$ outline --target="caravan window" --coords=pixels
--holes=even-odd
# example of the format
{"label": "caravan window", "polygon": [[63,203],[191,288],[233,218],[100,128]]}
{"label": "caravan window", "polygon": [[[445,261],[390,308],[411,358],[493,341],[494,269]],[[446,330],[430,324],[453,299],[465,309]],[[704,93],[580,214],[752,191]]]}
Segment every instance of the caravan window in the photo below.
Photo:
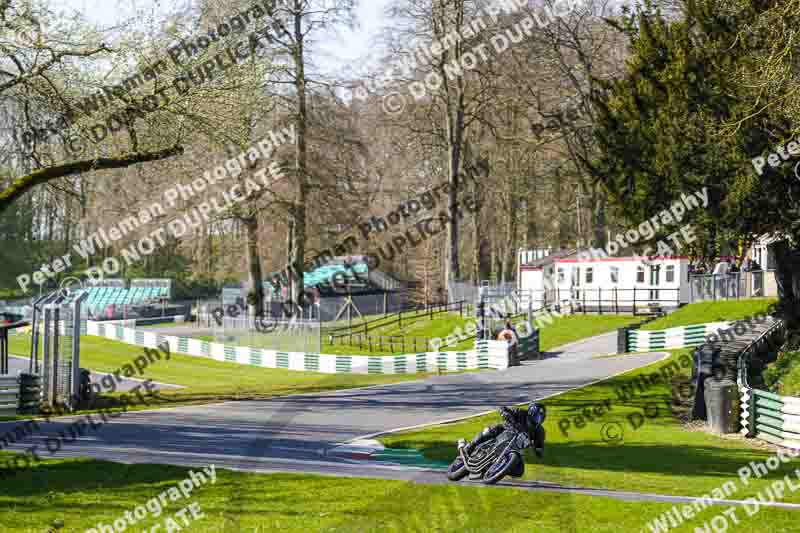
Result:
{"label": "caravan window", "polygon": [[561,283],[565,281],[565,275],[564,268],[559,268],[557,269],[558,275],[558,282]]}
{"label": "caravan window", "polygon": [[585,280],[587,284],[589,284],[593,282],[593,268],[590,267],[586,269],[586,276]]}
{"label": "caravan window", "polygon": [[619,267],[610,267],[610,281],[615,284],[618,283],[619,277]]}
{"label": "caravan window", "polygon": [[668,265],[666,268],[666,282],[674,282],[675,278],[675,266],[673,265]]}
{"label": "caravan window", "polygon": [[643,266],[639,266],[638,268],[637,266],[637,273],[636,278],[638,283],[644,283],[645,281],[645,270]]}

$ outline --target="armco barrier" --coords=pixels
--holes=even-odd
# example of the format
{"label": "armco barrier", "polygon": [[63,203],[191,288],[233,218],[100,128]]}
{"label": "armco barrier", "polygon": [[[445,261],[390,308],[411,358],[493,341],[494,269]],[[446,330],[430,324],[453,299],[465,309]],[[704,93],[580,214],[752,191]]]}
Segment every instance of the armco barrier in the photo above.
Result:
{"label": "armco barrier", "polygon": [[786,448],[800,449],[800,398],[786,397],[756,389],[745,389],[742,393],[742,433],[749,436],[751,432],[754,437]]}
{"label": "armco barrier", "polygon": [[706,336],[720,329],[729,328],[730,322],[711,323],[671,328],[664,330],[649,330],[634,329],[628,330],[628,344],[627,348],[629,352],[648,351],[666,349],[677,349],[687,347],[699,346],[705,342]]}
{"label": "armco barrier", "polygon": [[431,352],[386,356],[336,355],[296,352],[283,352],[272,350],[222,344],[182,337],[160,335],[153,332],[124,327],[116,324],[88,321],[87,328],[88,335],[103,337],[138,346],[154,348],[166,341],[171,352],[209,358],[219,361],[270,368],[327,373],[386,374],[405,374],[482,369],[503,369],[508,367],[508,349],[505,341],[479,341],[476,345],[476,350],[461,352]]}
{"label": "armco barrier", "polygon": [[737,381],[741,395],[741,434],[780,446],[800,450],[800,398],[788,397],[752,388],[749,384],[747,365],[751,356],[769,342],[772,337],[785,335],[786,328],[784,320],[777,320],[774,324],[742,351],[739,356]]}
{"label": "armco barrier", "polygon": [[509,367],[508,343],[506,341],[486,340],[476,341],[476,349],[479,369],[505,369]]}

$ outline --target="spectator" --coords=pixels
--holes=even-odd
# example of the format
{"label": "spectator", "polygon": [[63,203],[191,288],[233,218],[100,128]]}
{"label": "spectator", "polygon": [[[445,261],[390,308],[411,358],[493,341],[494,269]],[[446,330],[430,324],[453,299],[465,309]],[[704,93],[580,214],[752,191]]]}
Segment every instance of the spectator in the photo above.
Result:
{"label": "spectator", "polygon": [[727,261],[722,258],[716,265],[712,274],[721,278],[726,276],[729,270],[729,265]]}
{"label": "spectator", "polygon": [[506,321],[505,327],[498,335],[497,340],[505,340],[509,345],[509,357],[511,365],[516,365],[519,363],[518,356],[518,335],[510,321]]}
{"label": "spectator", "polygon": [[519,337],[518,333],[510,320],[507,320],[505,324],[505,330],[511,331],[513,334],[514,343],[516,343],[519,341]]}
{"label": "spectator", "polygon": [[743,260],[741,271],[744,272],[750,272],[752,269],[752,259],[748,256]]}
{"label": "spectator", "polygon": [[715,286],[715,293],[722,297],[727,297],[727,287],[726,280],[728,276],[729,268],[729,264],[725,259],[721,259],[716,265],[712,273]]}

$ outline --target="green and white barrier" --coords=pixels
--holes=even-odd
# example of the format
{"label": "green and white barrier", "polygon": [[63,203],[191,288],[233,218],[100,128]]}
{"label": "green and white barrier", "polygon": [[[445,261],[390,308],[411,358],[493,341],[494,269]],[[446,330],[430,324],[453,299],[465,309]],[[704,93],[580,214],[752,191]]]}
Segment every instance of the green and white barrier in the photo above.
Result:
{"label": "green and white barrier", "polygon": [[664,330],[655,330],[651,331],[635,329],[628,331],[628,352],[634,352],[649,351],[665,349],[676,349],[702,345],[709,334],[714,333],[721,329],[725,329],[730,326],[730,322],[711,323],[671,328]]}
{"label": "green and white barrier", "polygon": [[772,393],[746,387],[740,387],[742,403],[742,434],[754,436],[759,439],[780,446],[800,450],[800,398],[782,396]]}
{"label": "green and white barrier", "polygon": [[106,338],[142,347],[155,348],[160,344],[167,343],[171,352],[209,358],[219,361],[270,368],[328,373],[385,374],[406,374],[485,369],[503,369],[508,367],[508,345],[501,341],[482,341],[477,344],[477,349],[463,352],[431,352],[386,356],[336,355],[299,352],[282,352],[273,350],[227,345],[183,337],[167,336],[148,331],[125,327],[121,325],[89,321],[87,325],[87,334]]}
{"label": "green and white barrier", "polygon": [[509,367],[509,347],[507,341],[485,340],[476,341],[476,347],[479,369],[505,369]]}

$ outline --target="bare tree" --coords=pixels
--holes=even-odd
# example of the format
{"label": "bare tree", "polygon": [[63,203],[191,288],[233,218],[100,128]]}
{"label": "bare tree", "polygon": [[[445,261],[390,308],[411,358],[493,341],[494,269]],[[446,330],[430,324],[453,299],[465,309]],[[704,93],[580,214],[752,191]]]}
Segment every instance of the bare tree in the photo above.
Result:
{"label": "bare tree", "polygon": [[6,159],[20,173],[0,190],[0,212],[4,211],[25,193],[33,188],[67,176],[80,175],[100,169],[124,168],[141,163],[170,158],[183,152],[180,141],[173,138],[154,143],[133,144],[132,148],[93,157],[71,157],[54,159],[39,151],[35,142],[20,138],[20,133],[40,130],[43,119],[59,122],[62,127],[81,120],[75,105],[82,81],[105,61],[113,58],[118,52],[105,44],[103,34],[78,20],[61,19],[42,1],[34,0],[26,3],[4,2],[0,6],[0,101],[8,121],[4,140]]}
{"label": "bare tree", "polygon": [[271,80],[277,84],[288,84],[291,88],[291,93],[282,95],[289,105],[294,122],[297,137],[295,150],[294,181],[295,192],[288,210],[287,264],[291,277],[289,297],[293,301],[302,305],[304,292],[304,260],[307,235],[307,205],[310,183],[313,179],[309,172],[308,136],[309,132],[309,111],[308,107],[310,76],[310,56],[316,35],[332,31],[337,25],[353,23],[354,0],[289,0],[278,5],[273,16],[275,31],[269,38],[278,56],[285,60],[285,71],[282,76]]}

